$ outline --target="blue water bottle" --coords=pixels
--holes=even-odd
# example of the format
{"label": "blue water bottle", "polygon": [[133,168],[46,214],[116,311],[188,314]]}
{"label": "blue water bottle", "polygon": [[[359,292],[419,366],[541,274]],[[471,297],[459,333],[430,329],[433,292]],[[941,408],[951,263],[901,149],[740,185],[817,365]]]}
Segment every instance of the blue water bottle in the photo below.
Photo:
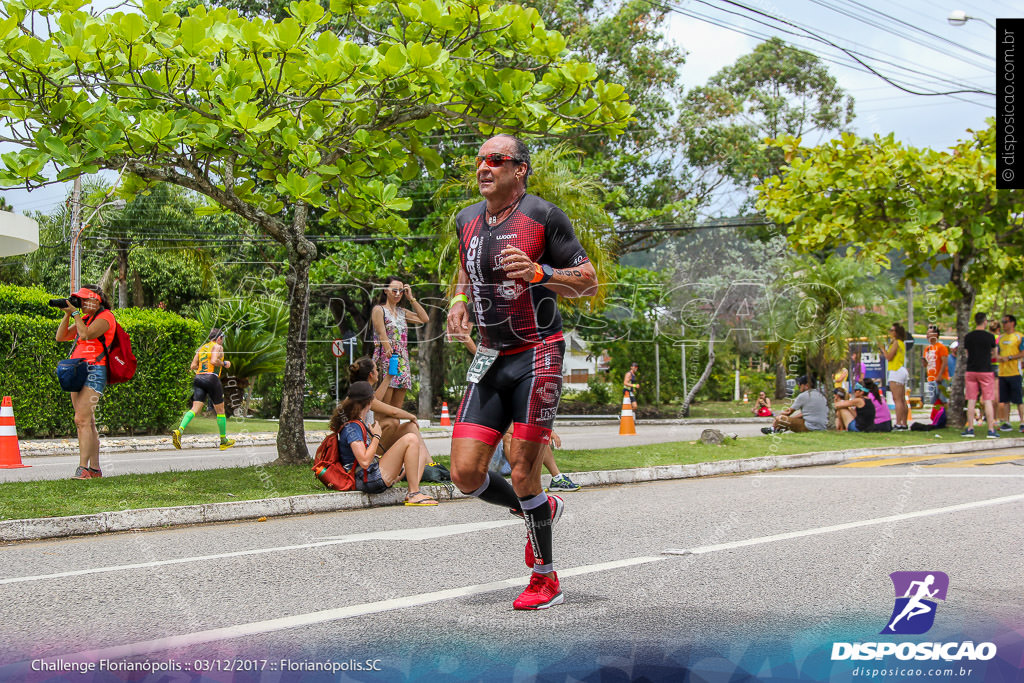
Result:
{"label": "blue water bottle", "polygon": [[397,376],[399,369],[399,353],[393,353],[390,359],[388,373],[393,376]]}

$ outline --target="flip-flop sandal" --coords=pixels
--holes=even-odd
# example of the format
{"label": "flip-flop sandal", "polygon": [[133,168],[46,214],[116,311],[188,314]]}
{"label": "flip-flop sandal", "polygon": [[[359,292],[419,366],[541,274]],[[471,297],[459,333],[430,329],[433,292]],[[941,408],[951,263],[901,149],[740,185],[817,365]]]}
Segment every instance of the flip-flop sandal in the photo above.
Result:
{"label": "flip-flop sandal", "polygon": [[421,492],[417,492],[406,496],[404,503],[407,506],[434,506],[438,505],[438,501],[427,495]]}

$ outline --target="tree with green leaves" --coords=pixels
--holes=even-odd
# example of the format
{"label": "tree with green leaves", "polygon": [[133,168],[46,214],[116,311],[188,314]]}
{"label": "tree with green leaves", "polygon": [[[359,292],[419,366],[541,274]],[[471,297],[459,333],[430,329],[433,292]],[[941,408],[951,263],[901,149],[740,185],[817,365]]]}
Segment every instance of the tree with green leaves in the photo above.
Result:
{"label": "tree with green leaves", "polygon": [[[793,258],[784,268],[784,273],[774,290],[776,295],[766,308],[764,326],[772,336],[770,345],[783,348],[783,355],[804,357],[809,376],[815,377],[818,384],[831,386],[832,377],[849,360],[849,340],[866,336],[874,337],[892,306],[891,296],[892,284],[885,276],[865,277],[862,263],[854,258],[831,254],[823,262],[807,256]],[[831,407],[832,399],[831,392],[826,393]]]}
{"label": "tree with green leaves", "polygon": [[774,139],[784,135],[805,137],[811,134],[828,135],[847,130],[854,117],[854,102],[838,85],[836,80],[817,56],[789,45],[774,36],[711,77],[706,85],[691,90],[687,95],[681,118],[689,160],[697,167],[717,169],[721,177],[712,187],[727,179],[742,188],[749,189],[778,172],[785,163],[781,149],[762,146],[765,139]]}
{"label": "tree with green leaves", "polygon": [[760,187],[758,205],[772,221],[790,226],[789,241],[801,253],[844,248],[862,261],[865,280],[889,265],[892,251],[902,254],[906,279],[920,279],[940,265],[948,268],[949,280],[939,294],[954,304],[959,348],[950,406],[951,425],[963,424],[965,350],[962,341],[971,328],[970,319],[977,291],[988,283],[1022,280],[1024,271],[1024,190],[996,190],[995,123],[990,118],[987,130],[975,131],[948,150],[917,149],[897,142],[892,134],[862,141],[850,133],[819,147],[802,147],[799,138],[782,137],[774,145],[787,160],[781,176],[771,177]]}
{"label": "tree with green leaves", "polygon": [[[158,181],[179,185],[209,198],[218,209],[237,214],[286,247],[289,269],[286,277],[290,310],[278,450],[281,462],[308,460],[302,421],[309,294],[309,269],[318,252],[308,233],[310,210],[322,212],[322,218],[387,233],[408,230],[400,213],[412,205],[399,195],[399,182],[437,171],[444,165],[431,136],[454,129],[487,134],[499,130],[548,135],[574,131],[621,132],[633,111],[621,86],[597,80],[594,65],[564,58],[565,38],[545,29],[538,13],[514,4],[495,6],[488,0],[415,0],[383,4],[362,0],[332,0],[329,9],[309,0],[293,2],[280,22],[244,18],[224,8],[191,7],[184,16],[169,13],[162,0],[143,0],[135,11],[89,14],[81,0],[45,0],[31,4],[8,3],[0,13],[0,121],[9,129],[0,139],[19,148],[1,156],[0,183],[35,185],[51,181],[42,172],[52,163],[58,181],[107,168],[126,172],[123,194],[131,195]],[[362,26],[362,40],[325,26]]]}

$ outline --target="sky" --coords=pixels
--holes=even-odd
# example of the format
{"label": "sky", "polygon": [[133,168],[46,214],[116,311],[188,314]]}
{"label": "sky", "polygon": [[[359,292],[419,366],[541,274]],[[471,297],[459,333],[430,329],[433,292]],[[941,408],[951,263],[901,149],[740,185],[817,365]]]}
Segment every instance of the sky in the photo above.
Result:
{"label": "sky", "polygon": [[[986,117],[994,114],[994,96],[977,93],[935,96],[907,94],[877,76],[848,65],[852,60],[839,50],[807,36],[810,32],[863,55],[862,59],[884,75],[913,90],[933,92],[968,89],[993,91],[995,67],[995,30],[977,19],[959,27],[952,26],[945,19],[954,8],[994,24],[997,17],[1024,16],[1024,8],[1008,0],[952,2],[948,6],[926,0],[905,0],[896,4],[882,0],[734,0],[680,0],[672,2],[666,37],[689,52],[681,73],[684,89],[704,84],[710,76],[750,51],[768,36],[776,35],[822,57],[842,88],[855,98],[854,132],[865,135],[894,133],[904,143],[920,147],[944,148],[952,145],[971,128],[982,128]],[[66,198],[67,190],[58,185],[30,192],[20,189],[2,191],[17,213],[51,210]],[[797,26],[780,23],[768,17],[780,18]],[[897,65],[917,70],[919,74],[900,69]]]}

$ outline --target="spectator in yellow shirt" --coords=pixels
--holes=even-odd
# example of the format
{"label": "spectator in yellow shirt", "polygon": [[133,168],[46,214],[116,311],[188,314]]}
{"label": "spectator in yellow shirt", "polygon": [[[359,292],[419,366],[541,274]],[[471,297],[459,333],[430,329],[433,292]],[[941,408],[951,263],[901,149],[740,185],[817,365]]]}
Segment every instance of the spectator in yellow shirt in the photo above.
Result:
{"label": "spectator in yellow shirt", "polygon": [[1024,400],[1022,400],[1022,382],[1019,359],[1024,358],[1024,337],[1016,331],[1016,317],[1010,314],[1004,314],[1001,319],[1002,333],[998,340],[998,360],[999,418],[1002,422],[1000,431],[1011,431],[1012,427],[1009,422],[1010,408],[1011,403],[1016,405],[1020,421],[1020,431],[1024,434]]}

